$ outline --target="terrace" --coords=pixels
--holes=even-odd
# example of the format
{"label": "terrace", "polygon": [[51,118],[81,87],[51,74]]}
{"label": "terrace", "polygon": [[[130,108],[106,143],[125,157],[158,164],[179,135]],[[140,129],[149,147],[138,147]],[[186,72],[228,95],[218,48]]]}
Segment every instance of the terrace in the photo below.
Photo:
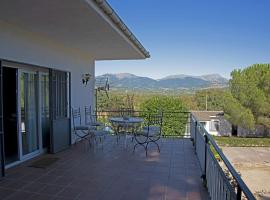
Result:
{"label": "terrace", "polygon": [[[113,199],[218,199],[255,199],[245,184],[218,147],[213,139],[197,121],[194,116],[188,115],[187,123],[190,138],[168,137],[164,137],[159,141],[161,152],[159,153],[154,145],[149,147],[147,157],[143,148],[138,148],[133,152],[134,143],[130,142],[126,148],[122,137],[117,144],[115,136],[108,136],[103,145],[99,144],[94,147],[90,148],[87,143],[81,142],[62,152],[52,155],[45,155],[42,157],[57,158],[59,159],[50,166],[43,169],[29,167],[35,160],[29,161],[8,170],[5,178],[0,181],[0,195],[2,199]],[[218,162],[216,158],[216,153],[222,162]],[[228,173],[233,183],[228,179]],[[187,116],[185,112],[183,116]],[[182,124],[184,120],[180,120]]]}
{"label": "terrace", "polygon": [[155,146],[150,147],[147,158],[143,148],[138,148],[134,154],[131,143],[125,150],[122,137],[118,145],[114,136],[110,136],[105,141],[103,148],[101,146],[89,149],[87,145],[82,143],[78,144],[63,152],[53,155],[44,155],[44,157],[56,157],[60,159],[57,162],[45,169],[41,169],[29,167],[33,161],[27,162],[19,166],[7,170],[7,175],[0,183],[0,195],[2,199],[88,199],[193,199],[209,199],[207,191],[203,186],[200,176],[200,170],[197,158],[194,153],[194,149],[192,143],[189,139],[162,139],[161,144],[161,153],[157,152]]}

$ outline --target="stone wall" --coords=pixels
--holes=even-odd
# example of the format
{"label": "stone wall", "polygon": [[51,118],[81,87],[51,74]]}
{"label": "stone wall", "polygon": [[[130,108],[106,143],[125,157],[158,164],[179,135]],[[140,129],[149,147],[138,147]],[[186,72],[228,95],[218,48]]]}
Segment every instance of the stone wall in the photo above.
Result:
{"label": "stone wall", "polygon": [[270,137],[270,129],[266,130],[265,129],[262,125],[257,125],[255,129],[256,130],[249,130],[239,127],[238,128],[238,136],[243,137]]}
{"label": "stone wall", "polygon": [[219,118],[220,123],[219,130],[219,135],[222,136],[231,136],[232,130],[232,124],[225,119],[223,118],[225,117],[221,116]]}

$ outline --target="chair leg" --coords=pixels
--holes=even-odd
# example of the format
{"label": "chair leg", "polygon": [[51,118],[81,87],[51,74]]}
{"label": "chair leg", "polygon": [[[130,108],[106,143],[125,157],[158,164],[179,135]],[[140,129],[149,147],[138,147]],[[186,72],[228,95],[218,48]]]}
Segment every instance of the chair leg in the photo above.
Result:
{"label": "chair leg", "polygon": [[133,150],[133,154],[135,152],[136,146],[140,143],[136,143],[138,144],[135,144]]}
{"label": "chair leg", "polygon": [[75,146],[77,143],[79,138],[76,138],[74,144]]}
{"label": "chair leg", "polygon": [[156,145],[158,149],[158,150],[160,154],[160,149],[159,145],[155,140],[154,142]]}
{"label": "chair leg", "polygon": [[152,142],[153,143],[157,146],[158,150],[159,154],[160,152],[160,148],[158,143],[156,142],[158,141],[150,140],[147,145]]}
{"label": "chair leg", "polygon": [[136,150],[137,145],[139,145],[143,146],[146,153],[146,157],[147,155],[147,144],[145,145],[140,143],[136,143],[134,146],[133,151],[134,154],[135,152],[135,148]]}
{"label": "chair leg", "polygon": [[145,147],[146,158],[148,155],[148,144],[150,143],[147,143]]}
{"label": "chair leg", "polygon": [[92,147],[91,140],[92,139],[87,139],[89,144],[89,148],[91,148]]}
{"label": "chair leg", "polygon": [[137,143],[134,145],[133,152],[135,152],[136,147],[139,145],[143,146],[145,150],[145,145],[140,143]]}
{"label": "chair leg", "polygon": [[120,128],[121,127],[117,126],[117,134],[116,132],[117,145],[119,144],[119,138],[120,140],[119,136],[119,132]]}

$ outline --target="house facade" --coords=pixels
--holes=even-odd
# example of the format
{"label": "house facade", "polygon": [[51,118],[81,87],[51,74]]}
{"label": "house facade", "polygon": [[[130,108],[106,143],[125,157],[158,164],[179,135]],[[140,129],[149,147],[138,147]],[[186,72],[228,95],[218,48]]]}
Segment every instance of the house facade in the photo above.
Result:
{"label": "house facade", "polygon": [[[68,147],[74,140],[72,132],[70,116],[71,107],[79,107],[90,106],[94,107],[95,61],[101,60],[146,59],[150,55],[105,0],[83,0],[79,1],[69,0],[42,1],[30,0],[26,1],[12,0],[3,0],[0,4],[0,111],[0,143],[2,175],[4,174],[4,169],[39,155],[45,151],[56,153]],[[87,85],[82,83],[82,76],[89,73],[91,77]]]}
{"label": "house facade", "polygon": [[192,113],[196,118],[204,127],[207,132],[212,135],[217,136],[230,136],[232,133],[232,126],[224,117],[224,112],[222,111],[192,111]]}

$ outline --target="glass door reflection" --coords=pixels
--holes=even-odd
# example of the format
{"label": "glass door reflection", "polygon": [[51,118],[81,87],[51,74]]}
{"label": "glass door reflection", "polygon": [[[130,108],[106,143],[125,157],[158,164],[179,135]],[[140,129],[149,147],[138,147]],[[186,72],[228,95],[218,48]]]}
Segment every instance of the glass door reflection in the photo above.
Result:
{"label": "glass door reflection", "polygon": [[22,155],[24,156],[31,153],[36,151],[39,149],[38,126],[38,90],[38,77],[37,73],[29,72],[22,72],[20,75],[20,90],[21,96],[20,100],[21,120],[21,141]]}

